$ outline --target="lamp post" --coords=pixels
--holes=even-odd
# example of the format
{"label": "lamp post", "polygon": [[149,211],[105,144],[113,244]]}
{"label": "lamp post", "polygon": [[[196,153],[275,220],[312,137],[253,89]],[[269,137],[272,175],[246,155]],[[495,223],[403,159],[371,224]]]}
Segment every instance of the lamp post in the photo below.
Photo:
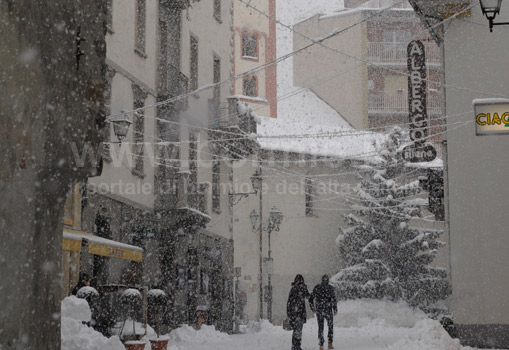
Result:
{"label": "lamp post", "polygon": [[502,0],[480,0],[480,4],[482,11],[483,14],[485,15],[489,22],[489,26],[490,32],[493,32],[493,26],[498,25],[509,25],[509,22],[504,22],[494,23],[494,20],[497,14],[499,14],[501,8]]}
{"label": "lamp post", "polygon": [[[268,264],[272,264],[271,236],[272,230],[278,231],[283,219],[283,214],[278,208],[274,207],[270,210],[268,222],[266,228],[263,228],[263,222],[260,214],[260,222],[259,229],[261,233],[265,229],[268,234]],[[268,291],[267,302],[267,317],[270,323],[272,321],[272,303],[273,295],[271,279],[273,273],[272,268],[268,268]],[[250,214],[250,219],[252,224],[253,230],[257,230],[256,226],[258,215],[254,209]]]}
{"label": "lamp post", "polygon": [[[259,173],[257,170],[250,178],[252,184],[253,190],[252,192],[248,192],[238,193],[231,191],[228,194],[229,202],[230,230],[231,238],[233,241],[233,206],[239,203],[241,199],[250,196],[248,195],[257,194],[259,190],[261,195],[261,180],[262,182],[261,173],[261,168]],[[233,308],[234,328],[236,332],[238,327],[237,316],[237,311],[235,305]],[[230,174],[230,181],[234,182],[233,181],[233,167]],[[235,291],[238,287],[238,280],[235,285]]]}

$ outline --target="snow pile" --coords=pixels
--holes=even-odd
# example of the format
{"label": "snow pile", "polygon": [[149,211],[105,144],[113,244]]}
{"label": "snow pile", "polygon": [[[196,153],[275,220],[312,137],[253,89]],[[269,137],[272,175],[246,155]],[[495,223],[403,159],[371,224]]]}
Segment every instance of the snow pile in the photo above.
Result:
{"label": "snow pile", "polygon": [[199,343],[203,344],[211,342],[229,342],[231,339],[228,334],[217,331],[214,326],[202,325],[199,331],[188,325],[183,325],[183,326],[170,332],[169,337],[171,343]]}
{"label": "snow pile", "polygon": [[373,326],[396,327],[413,327],[420,321],[427,319],[426,315],[422,310],[411,308],[405,301],[393,302],[386,300],[362,299],[356,300],[349,300],[338,302],[338,314],[335,318],[335,325],[338,327],[366,327]]}
{"label": "snow pile", "polygon": [[240,327],[240,331],[245,334],[254,334],[259,333],[263,334],[280,333],[285,333],[285,332],[281,326],[275,326],[271,324],[268,320],[262,320],[261,322],[255,321],[250,321],[246,326],[242,326]]}
{"label": "snow pile", "polygon": [[118,337],[107,338],[82,322],[91,320],[91,312],[87,302],[83,299],[79,299],[74,296],[71,296],[64,299],[61,304],[61,310],[62,314],[61,323],[61,338],[62,342],[61,347],[62,350],[126,350]]}
{"label": "snow pile", "polygon": [[425,319],[418,322],[409,333],[402,339],[401,339],[392,345],[388,347],[388,350],[427,350],[431,349],[452,350],[460,350],[462,348],[458,339],[452,339],[443,328],[441,324],[437,321],[429,319]]}
{"label": "snow pile", "polygon": [[78,298],[75,296],[70,296],[61,301],[61,314],[62,318],[70,318],[75,320],[87,322],[91,320],[91,311],[88,304],[86,300]]}

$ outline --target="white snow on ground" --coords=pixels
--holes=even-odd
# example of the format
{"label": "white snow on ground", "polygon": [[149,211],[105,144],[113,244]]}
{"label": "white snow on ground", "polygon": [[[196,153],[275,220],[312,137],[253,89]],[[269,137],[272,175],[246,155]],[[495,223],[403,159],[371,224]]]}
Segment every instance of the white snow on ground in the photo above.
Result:
{"label": "white snow on ground", "polygon": [[[403,303],[393,303],[388,301],[366,300],[343,301],[338,304],[338,314],[334,319],[334,342],[336,349],[361,350],[466,350],[471,348],[461,347],[458,340],[451,339],[438,322],[427,318],[421,311],[412,309]],[[168,350],[290,350],[292,332],[283,330],[282,326],[275,326],[266,321],[252,322],[246,326],[241,326],[241,334],[230,335],[216,331],[213,326],[203,326],[198,330],[186,325],[174,330],[164,337],[169,338]],[[108,339],[81,323],[90,319],[90,310],[86,301],[73,296],[62,300],[62,350],[124,350],[124,347],[117,336]],[[304,325],[302,350],[318,350],[316,318],[310,318]],[[150,350],[151,346],[147,339],[155,335],[151,334],[144,339],[147,343],[144,350]]]}
{"label": "white snow on ground", "polygon": [[[362,350],[387,349],[392,350],[463,350],[469,349],[461,346],[457,340],[453,340],[443,329],[439,322],[427,319],[424,314],[409,307],[402,303],[394,303],[383,301],[359,300],[361,301],[345,301],[338,304],[339,312],[335,319],[335,349]],[[260,323],[252,322],[246,326],[240,327],[243,334],[233,335],[228,335],[217,332],[213,327],[205,327],[198,331],[186,326],[170,333],[170,339],[169,350],[209,350],[213,349],[230,350],[290,350],[292,332],[283,330],[281,326],[272,326],[267,320]],[[318,349],[316,318],[311,318],[304,326],[302,348],[305,350]]]}
{"label": "white snow on ground", "polygon": [[91,313],[88,303],[83,299],[79,299],[75,296],[65,297],[61,304],[61,350],[126,350],[118,337],[107,338],[92,328],[82,323],[90,321]]}

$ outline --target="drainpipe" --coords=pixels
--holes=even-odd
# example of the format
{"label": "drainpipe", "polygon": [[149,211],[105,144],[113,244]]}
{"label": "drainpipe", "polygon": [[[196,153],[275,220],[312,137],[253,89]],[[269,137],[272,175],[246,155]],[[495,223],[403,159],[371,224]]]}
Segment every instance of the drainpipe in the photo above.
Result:
{"label": "drainpipe", "polygon": [[[443,143],[443,162],[444,166],[443,170],[444,174],[444,190],[445,232],[448,238],[448,255],[449,281],[452,287],[452,257],[450,224],[449,191],[449,172],[448,167],[449,163],[448,158],[447,119],[445,119],[442,145]],[[446,90],[445,63],[445,31],[443,23],[438,30],[440,30],[443,38],[439,45],[441,57],[441,84],[442,82],[441,94],[442,98],[441,105],[443,113],[447,116]]]}

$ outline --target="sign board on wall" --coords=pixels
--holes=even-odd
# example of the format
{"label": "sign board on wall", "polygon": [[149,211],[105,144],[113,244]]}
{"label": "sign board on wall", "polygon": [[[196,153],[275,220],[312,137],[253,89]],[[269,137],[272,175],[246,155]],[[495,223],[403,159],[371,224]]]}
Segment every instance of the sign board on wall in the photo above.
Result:
{"label": "sign board on wall", "polygon": [[475,115],[476,133],[477,136],[492,135],[509,134],[509,99],[495,98],[497,99],[477,99],[473,101]]}
{"label": "sign board on wall", "polygon": [[410,138],[414,143],[404,148],[402,155],[404,159],[409,162],[430,162],[436,158],[437,152],[433,146],[425,143],[429,136],[429,119],[427,113],[427,74],[425,50],[424,44],[420,40],[415,40],[410,42],[407,48],[408,87],[409,126]]}

